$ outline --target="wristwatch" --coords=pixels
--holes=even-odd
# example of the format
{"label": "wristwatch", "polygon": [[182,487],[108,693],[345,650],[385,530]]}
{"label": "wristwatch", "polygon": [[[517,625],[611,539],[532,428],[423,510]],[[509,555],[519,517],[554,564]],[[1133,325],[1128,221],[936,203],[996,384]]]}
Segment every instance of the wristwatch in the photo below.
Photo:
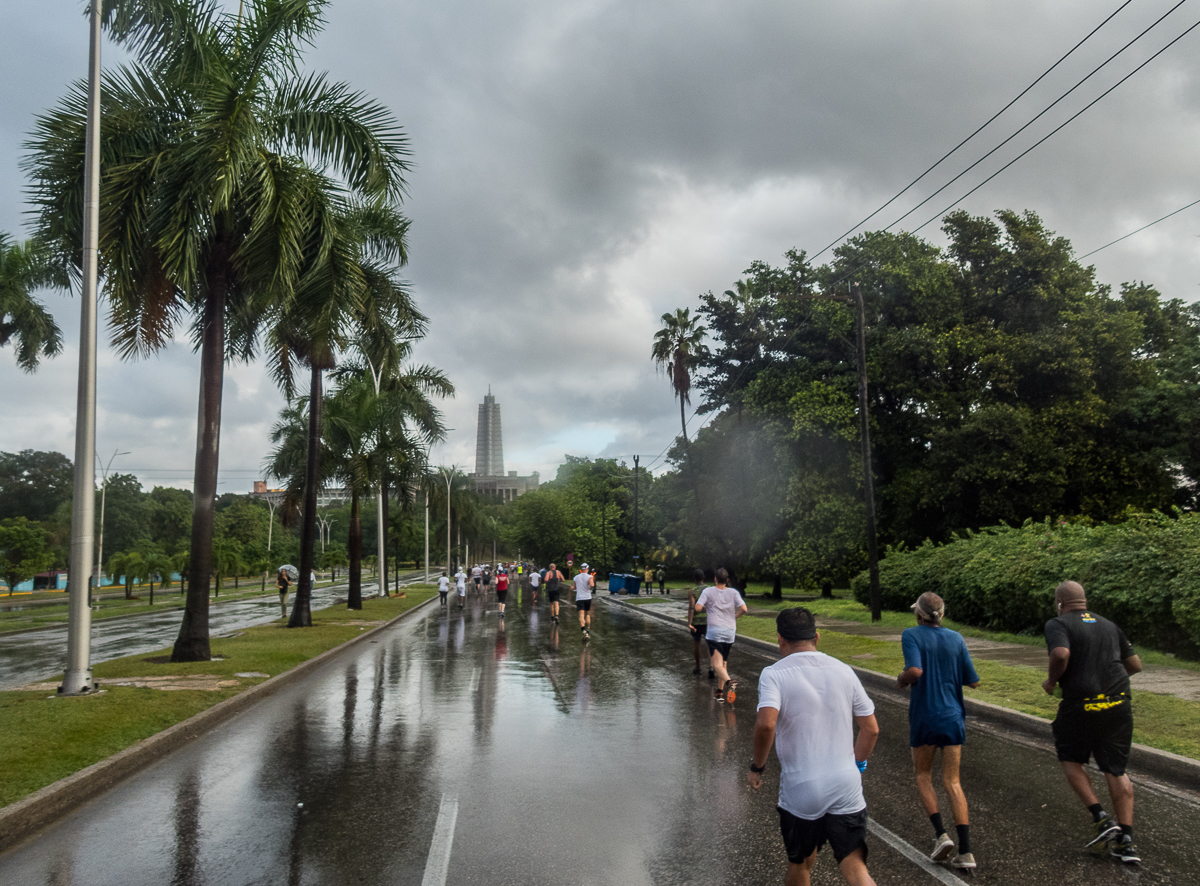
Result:
{"label": "wristwatch", "polygon": [[753,762],[752,758],[749,765],[749,770],[754,773],[759,774],[763,773],[766,768],[765,762],[762,766],[756,766]]}

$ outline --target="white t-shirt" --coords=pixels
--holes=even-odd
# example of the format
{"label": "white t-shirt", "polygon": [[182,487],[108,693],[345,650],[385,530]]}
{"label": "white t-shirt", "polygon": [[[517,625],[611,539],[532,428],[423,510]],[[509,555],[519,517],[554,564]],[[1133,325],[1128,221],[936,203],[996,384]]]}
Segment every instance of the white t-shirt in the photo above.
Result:
{"label": "white t-shirt", "polygon": [[528,579],[530,584],[532,588],[537,588],[540,582],[540,578],[539,574],[535,571],[531,571],[528,575]]}
{"label": "white t-shirt", "polygon": [[449,578],[443,574],[438,580],[438,589],[440,593],[448,593],[450,582]]}
{"label": "white t-shirt", "polygon": [[455,575],[457,592],[461,595],[465,595],[465,591],[467,575],[460,569]]}
{"label": "white t-shirt", "polygon": [[759,709],[770,707],[779,711],[776,727],[775,746],[781,767],[778,805],[799,818],[813,820],[828,814],[853,814],[865,808],[860,774],[855,763],[853,717],[873,715],[874,706],[851,667],[819,652],[796,652],[762,670],[759,682]]}
{"label": "white t-shirt", "polygon": [[576,600],[587,600],[592,598],[591,587],[590,589],[591,578],[590,574],[585,572],[580,572],[575,576],[574,581],[576,592]]}
{"label": "white t-shirt", "polygon": [[737,611],[746,604],[738,591],[734,588],[726,586],[725,588],[709,587],[704,589],[696,603],[704,606],[707,613],[707,627],[706,638],[715,642],[728,643],[734,642],[736,638]]}
{"label": "white t-shirt", "polygon": [[477,579],[481,578],[483,571],[481,567],[477,566],[472,568],[472,576]]}

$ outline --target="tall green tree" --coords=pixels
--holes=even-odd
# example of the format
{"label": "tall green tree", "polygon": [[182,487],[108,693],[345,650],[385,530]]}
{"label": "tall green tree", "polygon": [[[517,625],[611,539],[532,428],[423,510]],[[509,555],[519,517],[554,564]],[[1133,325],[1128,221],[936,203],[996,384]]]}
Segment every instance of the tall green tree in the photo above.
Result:
{"label": "tall green tree", "polygon": [[35,370],[41,357],[56,356],[62,348],[61,331],[46,308],[33,298],[32,291],[47,285],[66,287],[65,274],[55,268],[44,245],[35,240],[17,244],[8,234],[0,232],[0,347],[12,343],[18,365],[27,372]]}
{"label": "tall green tree", "polygon": [[[167,344],[180,317],[191,315],[193,340],[202,354],[188,601],[172,657],[176,661],[209,660],[207,589],[211,572],[224,364],[227,358],[253,356],[257,321],[292,298],[306,266],[306,243],[326,237],[318,228],[332,183],[368,199],[400,200],[408,154],[406,139],[384,106],[325,76],[300,74],[301,49],[319,33],[327,3],[320,0],[252,0],[233,9],[212,0],[108,0],[103,17],[109,32],[136,60],[106,76],[102,89],[100,266],[111,307],[117,345],[125,355],[149,353]],[[38,120],[28,163],[41,235],[58,251],[62,265],[79,269],[86,95],[80,83],[59,106]]]}
{"label": "tall green tree", "polygon": [[18,453],[0,452],[0,519],[22,516],[32,520],[48,520],[60,506],[71,501],[74,479],[73,466],[70,459],[58,452],[24,450]]}
{"label": "tall green tree", "polygon": [[652,349],[652,358],[657,366],[665,371],[669,378],[675,395],[680,401],[681,434],[685,447],[688,443],[685,406],[689,404],[693,372],[704,355],[705,328],[699,323],[699,317],[692,317],[688,308],[681,308],[672,313],[664,313],[661,318],[662,328],[655,334]]}
{"label": "tall green tree", "polygon": [[51,558],[46,549],[46,534],[39,524],[22,517],[0,519],[0,575],[5,581],[10,597],[18,584],[29,579],[48,567]]}

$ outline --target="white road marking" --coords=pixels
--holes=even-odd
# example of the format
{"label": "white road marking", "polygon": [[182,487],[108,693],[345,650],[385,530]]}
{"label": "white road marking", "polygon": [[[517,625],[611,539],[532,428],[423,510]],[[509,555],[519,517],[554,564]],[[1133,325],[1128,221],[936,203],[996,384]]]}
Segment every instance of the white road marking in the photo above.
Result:
{"label": "white road marking", "polygon": [[949,886],[962,886],[964,880],[956,876],[945,868],[931,860],[897,835],[885,828],[873,819],[868,818],[867,830],[899,852],[935,879]]}
{"label": "white road marking", "polygon": [[458,798],[444,794],[441,803],[422,881],[422,886],[445,886],[452,847],[458,809]]}
{"label": "white road marking", "polygon": [[476,667],[473,672],[470,680],[468,690],[469,694],[473,694],[478,690],[481,674],[479,667]]}

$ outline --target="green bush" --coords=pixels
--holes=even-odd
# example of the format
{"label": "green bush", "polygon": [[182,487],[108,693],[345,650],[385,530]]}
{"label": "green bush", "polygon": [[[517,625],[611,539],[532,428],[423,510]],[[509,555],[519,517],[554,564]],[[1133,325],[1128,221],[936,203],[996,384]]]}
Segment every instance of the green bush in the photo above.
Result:
{"label": "green bush", "polygon": [[[1045,621],[1054,615],[1053,593],[1060,581],[1072,579],[1084,584],[1091,607],[1120,625],[1133,642],[1191,657],[1200,657],[1200,514],[1132,513],[1124,522],[1095,525],[1064,521],[1026,522],[1022,527],[997,526],[970,533],[941,546],[927,542],[917,549],[889,548],[879,567],[883,607],[903,611],[925,590],[942,595],[951,617],[964,623],[1019,633],[1040,634]],[[868,582],[865,571],[851,582],[856,599],[867,602]]]}

